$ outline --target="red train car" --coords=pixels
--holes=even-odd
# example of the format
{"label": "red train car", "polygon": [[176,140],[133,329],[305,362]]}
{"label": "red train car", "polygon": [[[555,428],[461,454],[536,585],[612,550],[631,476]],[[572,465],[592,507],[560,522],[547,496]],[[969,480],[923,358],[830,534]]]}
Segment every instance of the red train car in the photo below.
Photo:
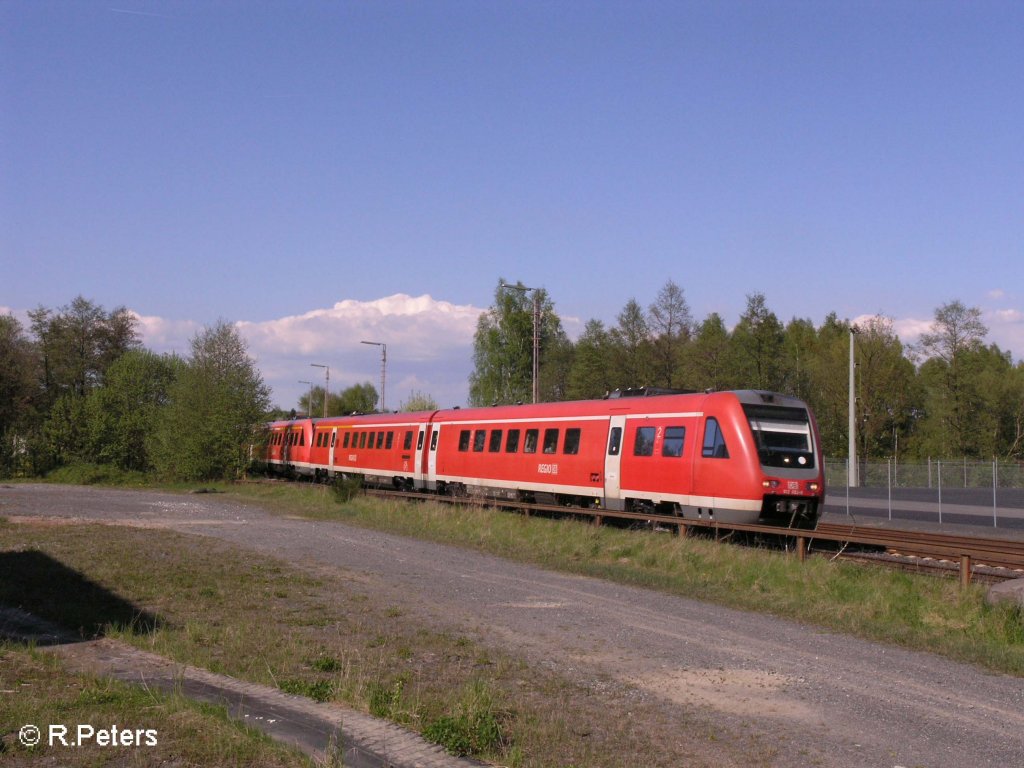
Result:
{"label": "red train car", "polygon": [[[660,512],[732,523],[763,521],[805,525],[815,522],[825,493],[819,438],[813,415],[802,401],[774,393],[751,391],[612,398],[597,400],[322,419],[309,424],[308,474],[330,477],[339,474],[362,476],[367,482],[436,492],[556,502],[575,506]],[[302,422],[271,424],[277,431],[308,429]],[[290,466],[301,473],[293,441]]]}

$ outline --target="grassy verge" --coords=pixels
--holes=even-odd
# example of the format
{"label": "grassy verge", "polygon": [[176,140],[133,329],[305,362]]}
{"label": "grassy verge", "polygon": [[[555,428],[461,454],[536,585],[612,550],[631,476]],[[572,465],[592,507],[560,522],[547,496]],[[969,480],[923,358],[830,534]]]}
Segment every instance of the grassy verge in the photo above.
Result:
{"label": "grassy verge", "polygon": [[326,487],[297,484],[240,484],[232,492],[279,512],[348,523],[471,548],[543,567],[618,581],[747,610],[759,611],[866,638],[936,653],[1024,677],[1024,616],[1019,608],[985,605],[983,586],[961,590],[958,582],[813,558],[804,563],[775,552],[724,546],[696,538],[681,539],[665,534],[649,534],[565,520],[536,519],[469,506],[393,503],[360,497],[341,506]]}
{"label": "grassy verge", "polygon": [[[57,657],[20,644],[0,642],[0,760],[5,766],[58,765],[73,768],[111,765],[176,766],[208,765],[229,766],[261,765],[271,768],[310,765],[300,754],[275,744],[261,734],[229,720],[224,709],[110,680],[68,673]],[[79,724],[109,733],[112,725],[132,731],[131,745],[113,747],[99,745],[100,737],[94,734],[82,747],[62,746],[57,739],[61,735],[68,744],[77,740]],[[30,748],[19,736],[22,727],[32,724],[42,730],[40,743]],[[51,726],[67,728],[54,731],[54,746],[49,746]],[[123,745],[124,735],[114,735]]]}
{"label": "grassy verge", "polygon": [[[468,753],[509,766],[651,766],[770,765],[774,748],[755,736],[731,733],[687,709],[639,695],[635,689],[610,681],[573,681],[456,633],[418,623],[394,605],[381,604],[370,589],[342,572],[306,570],[205,538],[160,531],[89,525],[39,525],[0,523],[0,571],[13,563],[23,575],[0,579],[0,603],[19,605],[47,619],[87,634],[104,633],[168,657],[324,701],[337,701],[407,725],[457,753]],[[246,748],[215,736],[207,751],[172,764],[221,765],[248,761],[211,757],[209,751],[246,755]],[[30,700],[20,699],[3,712],[3,731],[39,716]],[[8,652],[0,660],[5,676],[8,669],[41,662],[29,652]],[[125,722],[140,722],[150,703],[125,700]],[[87,710],[80,715],[98,723],[110,718],[104,710]],[[139,753],[131,758],[142,765],[164,764]]]}

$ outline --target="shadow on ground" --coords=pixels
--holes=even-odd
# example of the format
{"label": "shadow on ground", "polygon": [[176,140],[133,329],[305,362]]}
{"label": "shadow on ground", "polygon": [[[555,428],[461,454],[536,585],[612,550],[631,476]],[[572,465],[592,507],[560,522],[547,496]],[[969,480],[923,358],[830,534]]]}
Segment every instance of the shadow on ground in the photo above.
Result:
{"label": "shadow on ground", "polygon": [[16,640],[31,640],[39,644],[91,639],[104,635],[109,628],[127,629],[134,634],[146,634],[167,623],[157,616],[140,608],[45,553],[34,550],[0,553],[0,637]]}

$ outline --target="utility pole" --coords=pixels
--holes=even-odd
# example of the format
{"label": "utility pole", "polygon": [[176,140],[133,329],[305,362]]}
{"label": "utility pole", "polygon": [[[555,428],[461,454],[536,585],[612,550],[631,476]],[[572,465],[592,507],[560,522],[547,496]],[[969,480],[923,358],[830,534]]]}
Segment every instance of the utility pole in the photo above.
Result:
{"label": "utility pole", "polygon": [[377,346],[381,347],[382,351],[381,384],[381,401],[380,410],[382,413],[386,411],[385,402],[386,371],[387,355],[386,350],[387,348],[386,343],[370,341],[361,341],[362,344]]}
{"label": "utility pole", "polygon": [[855,366],[855,347],[854,340],[859,331],[856,325],[851,324],[850,329],[849,362],[849,403],[848,412],[849,450],[848,487],[859,487],[859,472],[856,442],[856,421]]}
{"label": "utility pole", "polygon": [[311,366],[325,369],[325,386],[324,409],[324,418],[326,418],[328,414],[329,388],[329,366],[324,364],[310,364]]}

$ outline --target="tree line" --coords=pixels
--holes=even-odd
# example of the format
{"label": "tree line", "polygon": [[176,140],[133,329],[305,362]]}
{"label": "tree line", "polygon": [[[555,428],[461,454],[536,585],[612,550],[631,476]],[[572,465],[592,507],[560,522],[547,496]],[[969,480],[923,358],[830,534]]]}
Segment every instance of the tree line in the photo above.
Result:
{"label": "tree line", "polygon": [[[569,339],[547,291],[508,286],[501,280],[491,307],[480,316],[474,338],[474,367],[469,380],[471,406],[531,400],[534,324],[537,328],[540,400],[549,401],[602,397],[615,390],[642,386],[684,390],[763,389],[790,393],[807,401],[816,412],[827,456],[844,459],[848,450],[848,375],[850,338],[854,339],[858,453],[866,459],[972,458],[1017,461],[1024,459],[1024,363],[1013,363],[1010,353],[988,342],[980,311],[954,300],[937,308],[930,328],[913,347],[899,341],[890,319],[879,315],[855,327],[831,313],[820,326],[799,317],[782,324],[760,293],[751,294],[739,322],[730,330],[717,312],[695,322],[682,289],[670,279],[647,308],[630,298],[611,327],[591,318],[575,343]],[[235,327],[223,320],[195,334],[187,356],[159,355],[142,348],[136,316],[123,307],[109,311],[81,297],[56,310],[41,307],[29,312],[27,328],[12,315],[0,315],[0,476],[39,475],[66,464],[91,463],[173,479],[196,480],[237,476],[247,467],[249,446],[264,420],[297,414],[270,408],[269,392]],[[330,415],[374,411],[378,393],[368,381],[329,395],[326,409]],[[299,412],[321,415],[326,391],[313,385],[298,403]],[[437,409],[431,396],[415,392],[402,406],[403,411]]]}
{"label": "tree line", "polygon": [[695,321],[682,288],[669,279],[646,309],[635,299],[629,299],[610,328],[597,319],[589,320],[575,343],[568,339],[549,293],[499,281],[492,306],[479,319],[474,338],[474,369],[469,380],[472,406],[531,401],[534,322],[538,329],[540,400],[547,401],[601,397],[617,389],[648,387],[689,390],[764,389],[793,394],[809,403],[817,416],[826,455],[837,458],[848,457],[849,349],[853,336],[858,454],[863,459],[973,458],[1018,461],[1024,459],[1024,363],[1014,364],[1010,352],[985,342],[988,332],[979,310],[954,300],[937,308],[930,328],[914,346],[904,345],[894,331],[892,319],[878,315],[855,327],[831,313],[819,327],[807,319],[795,318],[783,325],[760,292],[748,296],[744,312],[731,331],[717,312]]}
{"label": "tree line", "polygon": [[122,306],[110,312],[79,296],[68,305],[56,310],[40,307],[30,312],[27,330],[13,315],[0,315],[0,475],[42,475],[57,467],[78,463],[98,464],[126,471],[149,472],[170,480],[199,480],[237,476],[249,464],[248,447],[269,409],[269,391],[247,352],[245,343],[232,325],[222,320],[194,335],[188,357],[156,354],[142,347],[136,317]]}

